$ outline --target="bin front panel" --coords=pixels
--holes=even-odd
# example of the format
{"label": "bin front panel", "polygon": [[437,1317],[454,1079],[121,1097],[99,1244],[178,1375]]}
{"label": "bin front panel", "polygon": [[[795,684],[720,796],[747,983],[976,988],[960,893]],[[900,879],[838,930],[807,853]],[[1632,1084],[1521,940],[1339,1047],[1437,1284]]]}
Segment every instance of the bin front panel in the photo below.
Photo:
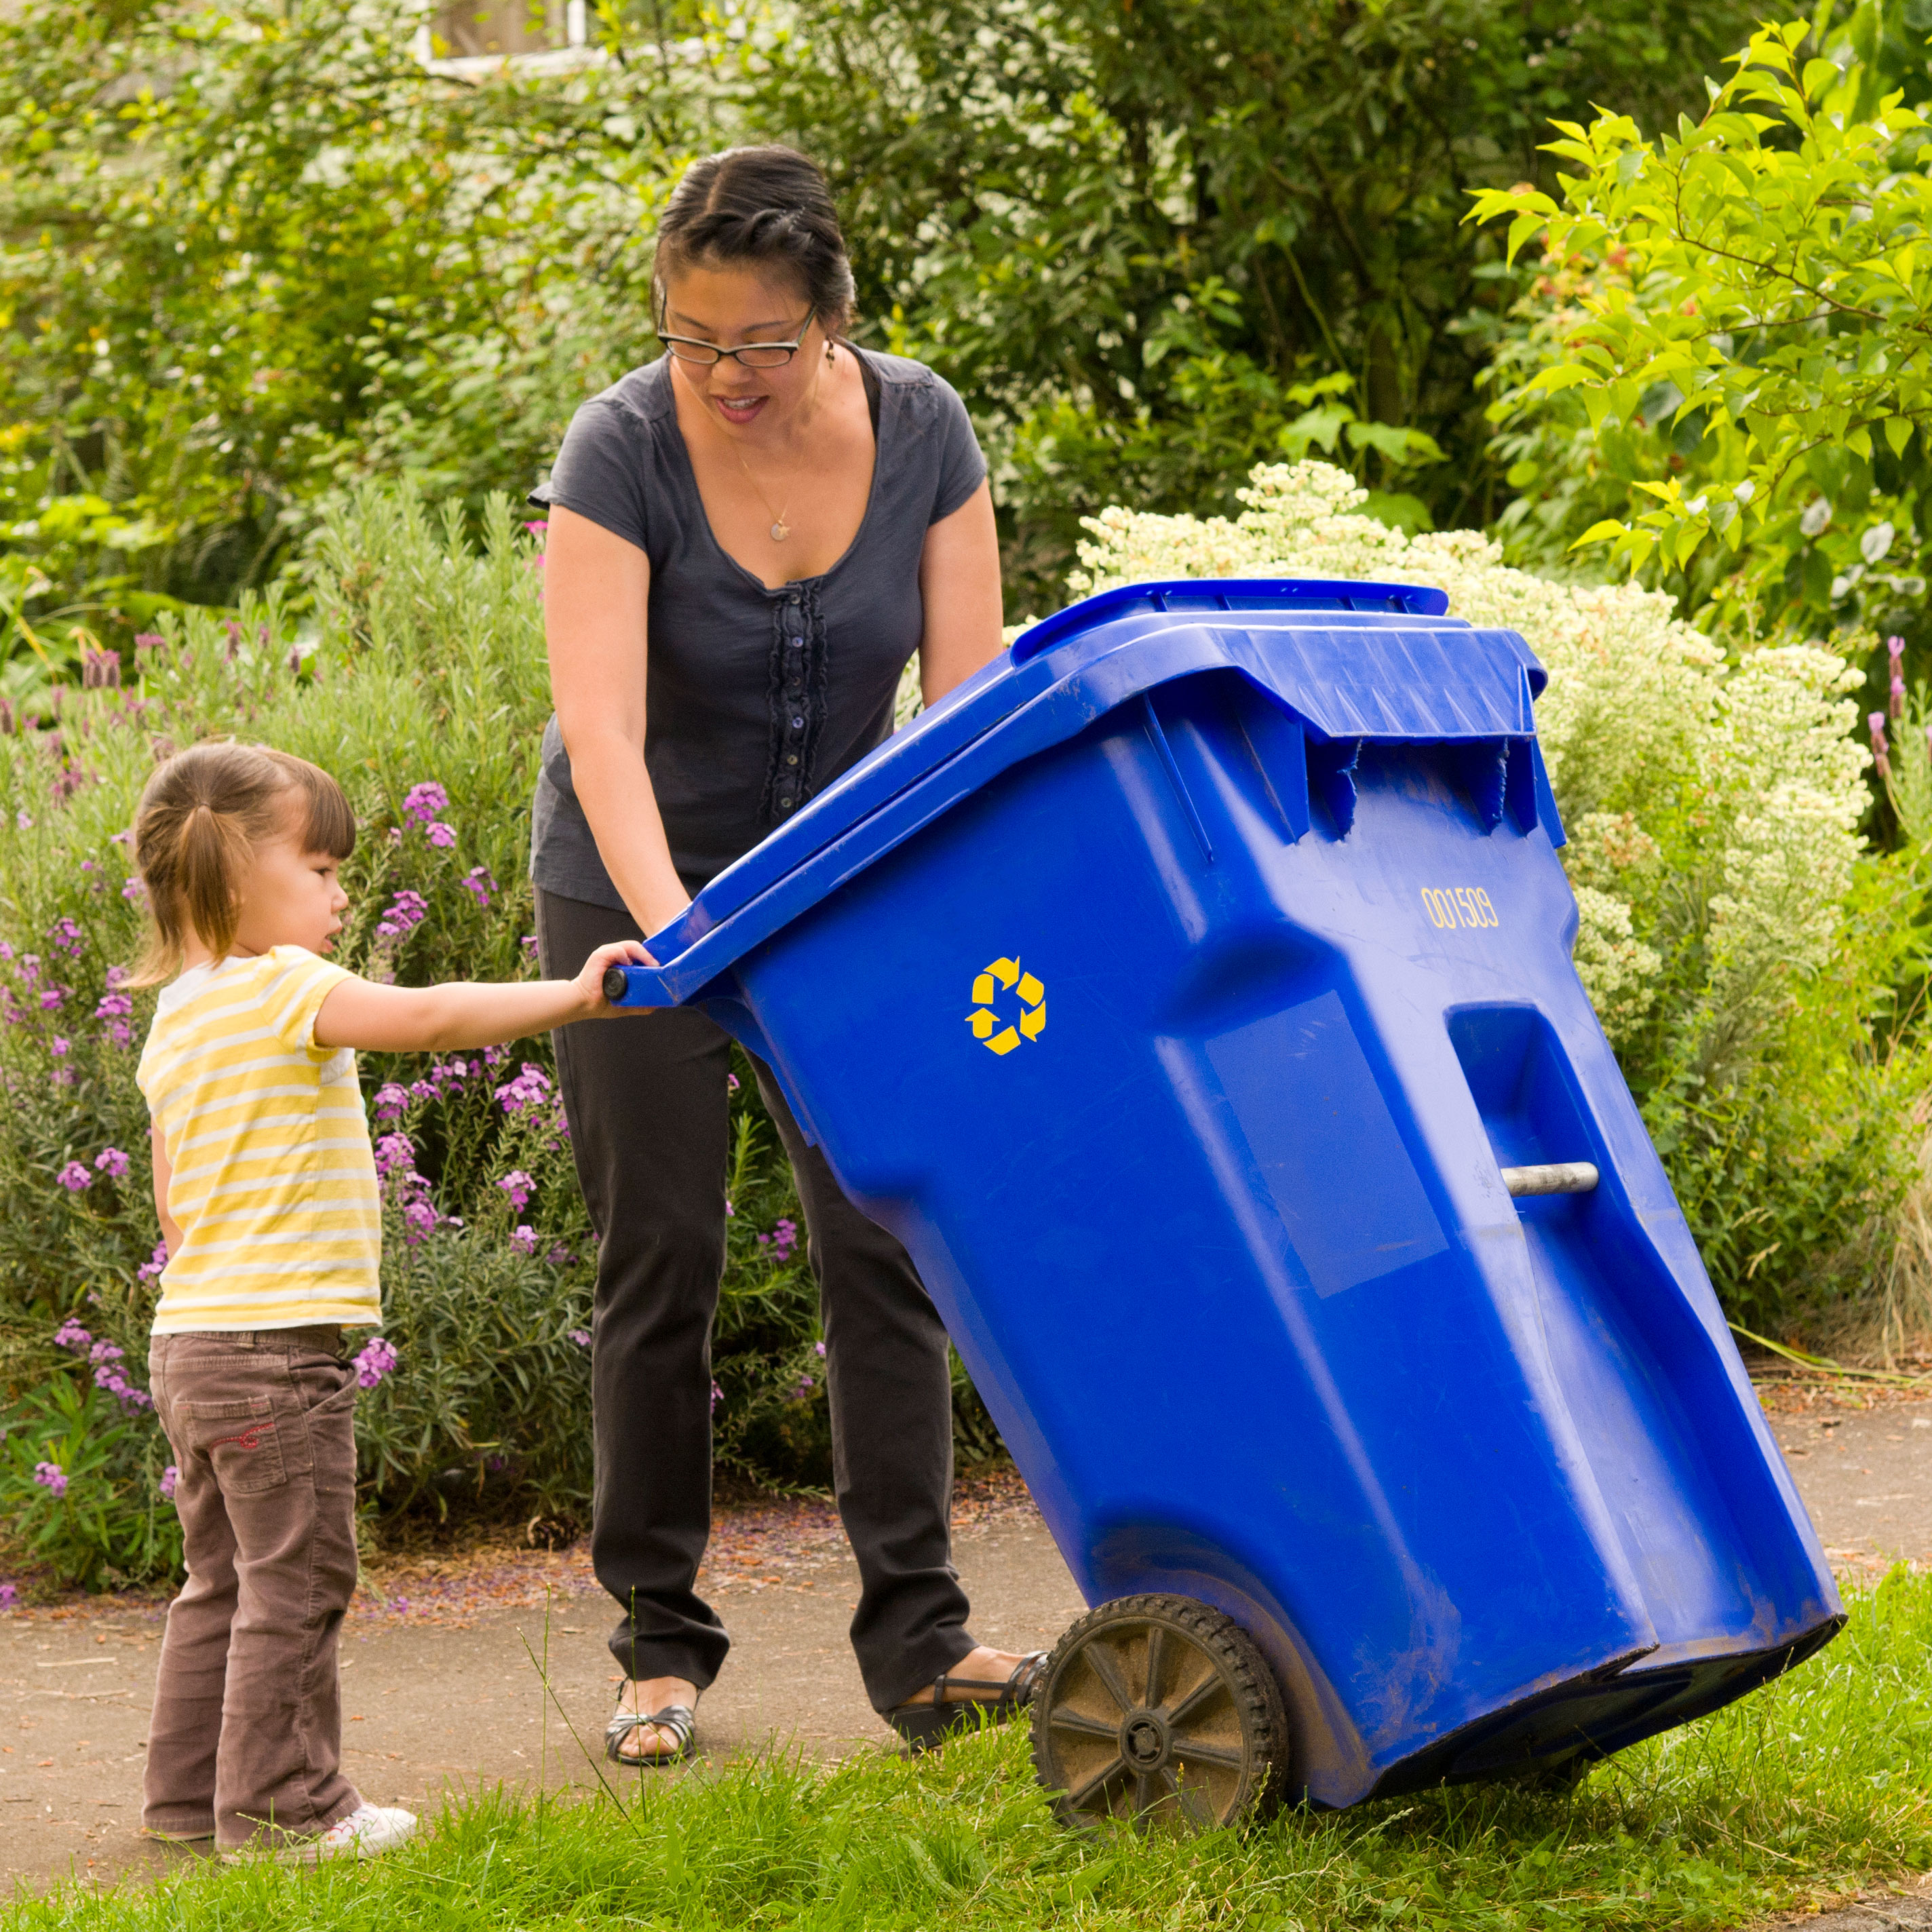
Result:
{"label": "bin front panel", "polygon": [[[755,1031],[854,1199],[905,1240],[1089,1600],[1173,1588],[1222,1604],[1264,1643],[1292,1691],[1301,1777],[1318,1802],[1351,1802],[1401,1765],[1593,1674],[1757,1654],[1838,1615],[1828,1570],[1751,1395],[1670,1189],[1568,959],[1574,904],[1544,823],[1497,807],[1507,746],[1398,744],[1302,751],[1298,728],[1247,677],[1229,670],[1170,684],[1000,775],[738,962],[719,1016]],[[1603,1181],[1590,1195],[1513,1202],[1499,1168],[1539,1160],[1595,1161]],[[1609,1723],[1693,1691],[1660,1676],[1647,1690],[1595,1693]]]}

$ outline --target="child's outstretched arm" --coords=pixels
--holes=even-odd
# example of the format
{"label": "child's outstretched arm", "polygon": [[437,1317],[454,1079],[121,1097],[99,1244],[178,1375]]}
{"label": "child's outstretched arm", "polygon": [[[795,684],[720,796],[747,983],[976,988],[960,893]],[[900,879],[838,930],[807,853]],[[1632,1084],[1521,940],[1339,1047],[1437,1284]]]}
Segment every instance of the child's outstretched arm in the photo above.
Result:
{"label": "child's outstretched arm", "polygon": [[615,1008],[604,998],[604,974],[612,964],[652,963],[643,944],[632,940],[598,947],[574,979],[502,983],[450,982],[422,988],[380,985],[352,977],[337,986],[326,998],[316,1014],[313,1036],[317,1046],[380,1052],[430,1051],[479,1048],[502,1043],[583,1018],[614,1017],[652,1010]]}

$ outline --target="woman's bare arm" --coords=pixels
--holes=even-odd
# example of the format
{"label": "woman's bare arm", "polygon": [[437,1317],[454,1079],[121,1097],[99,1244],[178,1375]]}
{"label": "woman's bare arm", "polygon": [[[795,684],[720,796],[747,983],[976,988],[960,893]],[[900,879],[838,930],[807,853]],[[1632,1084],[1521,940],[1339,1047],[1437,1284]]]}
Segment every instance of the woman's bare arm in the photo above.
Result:
{"label": "woman's bare arm", "polygon": [[920,650],[922,694],[929,706],[994,658],[1001,649],[1002,604],[998,539],[989,486],[983,482],[964,505],[928,529],[922,553],[920,580],[924,612],[923,634]]}
{"label": "woman's bare arm", "polygon": [[589,519],[558,506],[550,512],[544,568],[546,628],[554,698],[577,793],[607,870],[640,928],[648,935],[677,917],[689,902],[676,872],[645,763],[647,616],[650,566],[644,552]]}

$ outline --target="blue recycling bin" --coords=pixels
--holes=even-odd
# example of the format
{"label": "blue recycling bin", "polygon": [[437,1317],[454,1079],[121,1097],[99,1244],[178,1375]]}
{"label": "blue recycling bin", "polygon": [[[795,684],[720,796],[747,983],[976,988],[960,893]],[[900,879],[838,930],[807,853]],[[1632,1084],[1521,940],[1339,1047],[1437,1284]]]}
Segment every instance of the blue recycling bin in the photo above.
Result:
{"label": "blue recycling bin", "polygon": [[711,884],[628,976],[632,1001],[699,1004],[766,1063],[850,1197],[906,1244],[1093,1611],[1060,1641],[1035,1702],[1035,1758],[1070,1820],[1167,1811],[1210,1822],[1283,1796],[1337,1807],[1449,1779],[1567,1777],[1598,1757],[1736,1699],[1826,1642],[1844,1620],[1827,1562],[1755,1399],[1679,1208],[1569,958],[1576,916],[1532,710],[1546,675],[1519,636],[1450,617],[1440,590],[1394,584],[1234,580],[1140,585],[1094,596],[1040,625]]}

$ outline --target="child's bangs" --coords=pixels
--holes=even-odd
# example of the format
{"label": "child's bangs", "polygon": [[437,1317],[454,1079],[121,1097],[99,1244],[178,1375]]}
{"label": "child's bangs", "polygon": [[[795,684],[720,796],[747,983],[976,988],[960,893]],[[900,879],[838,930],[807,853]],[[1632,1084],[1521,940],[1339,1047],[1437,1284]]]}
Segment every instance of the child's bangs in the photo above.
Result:
{"label": "child's bangs", "polygon": [[271,752],[269,755],[284,770],[302,797],[304,814],[302,837],[304,850],[327,854],[339,860],[348,859],[354,849],[357,830],[353,813],[340,785],[331,775],[305,760],[284,753]]}

